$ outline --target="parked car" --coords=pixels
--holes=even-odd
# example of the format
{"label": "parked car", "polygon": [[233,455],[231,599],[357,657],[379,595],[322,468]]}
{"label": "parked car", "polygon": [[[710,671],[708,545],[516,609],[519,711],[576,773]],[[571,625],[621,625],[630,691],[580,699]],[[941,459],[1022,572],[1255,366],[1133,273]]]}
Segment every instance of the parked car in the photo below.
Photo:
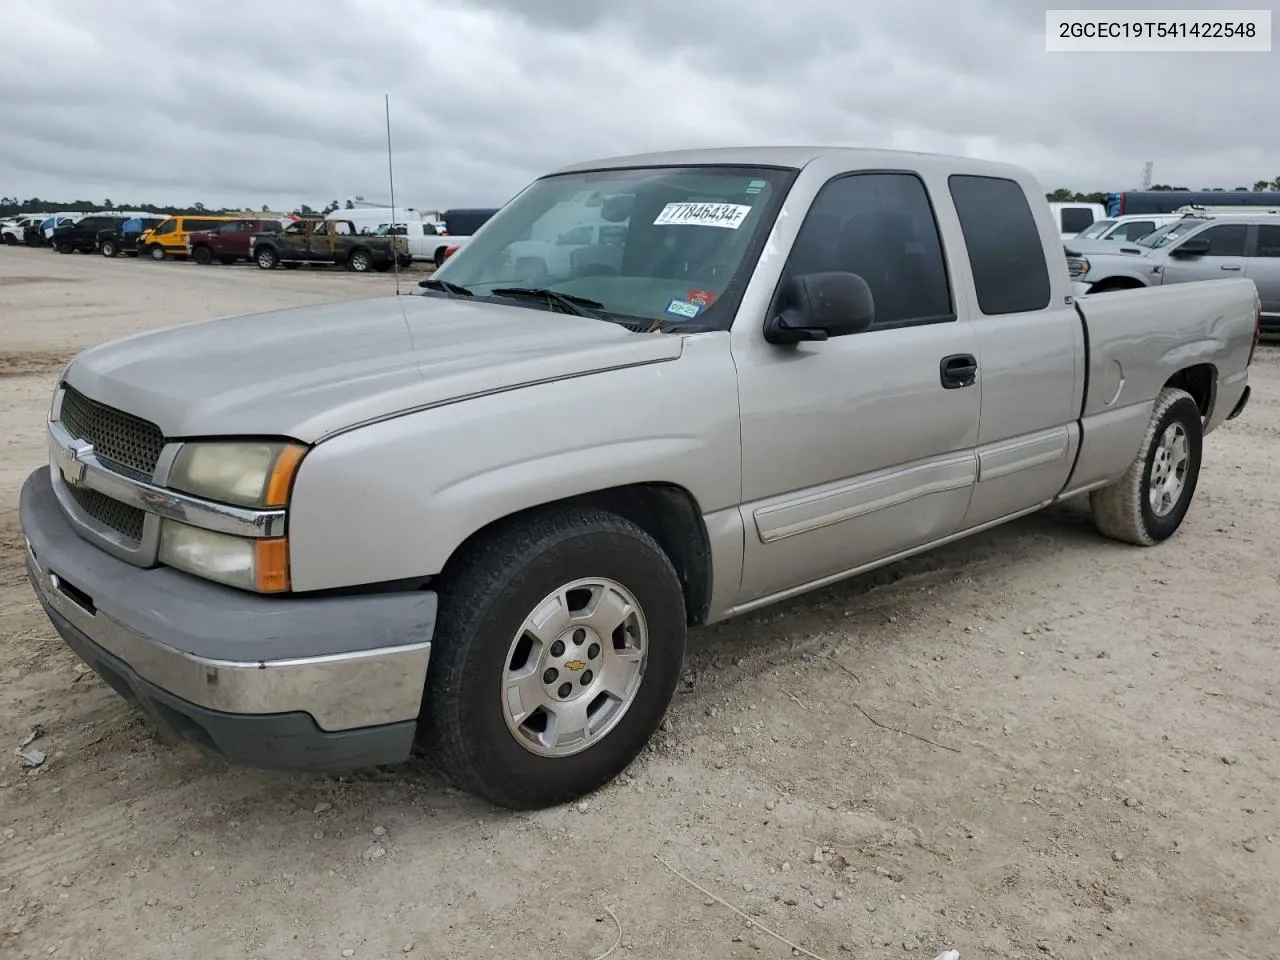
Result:
{"label": "parked car", "polygon": [[209,215],[193,216],[179,215],[167,218],[153,228],[144,231],[137,244],[140,253],[154,260],[162,261],[169,257],[185,259],[187,251],[188,235],[193,232],[210,230],[241,218],[221,215]]}
{"label": "parked car", "polygon": [[187,253],[197,264],[208,265],[216,259],[223,264],[231,264],[240,261],[251,261],[252,241],[255,235],[278,233],[285,228],[282,220],[269,219],[244,219],[227,222],[214,229],[196,231],[188,234]]}
{"label": "parked car", "polygon": [[1106,212],[1102,204],[1081,202],[1056,202],[1048,204],[1058,228],[1061,240],[1074,237],[1097,221],[1105,218]]}
{"label": "parked car", "polygon": [[400,266],[410,266],[412,260],[405,237],[380,236],[358,233],[353,222],[339,219],[300,219],[291,223],[280,232],[260,233],[252,237],[252,257],[261,269],[273,269],[279,265],[294,266],[305,264],[331,264],[345,266],[356,272],[376,271],[383,272],[392,269],[398,259]]}
{"label": "parked car", "polygon": [[1239,276],[1252,281],[1260,298],[1260,323],[1263,333],[1280,332],[1280,216],[1266,213],[1217,215],[1185,219],[1137,241],[1143,252],[1141,256],[1077,251],[1074,241],[1067,241],[1068,265],[1076,296]]}
{"label": "parked car", "polygon": [[[405,760],[419,734],[449,781],[508,808],[546,807],[592,791],[626,768],[657,728],[680,680],[687,628],[743,614],[1077,496],[1089,495],[1095,526],[1109,538],[1150,547],[1176,534],[1193,502],[1206,436],[1245,409],[1260,309],[1253,284],[1240,278],[1073,301],[1058,226],[1032,174],[1011,165],[910,153],[783,147],[684,151],[578,164],[534,181],[413,295],[317,305],[141,333],[80,352],[60,374],[48,420],[51,462],[26,478],[19,501],[29,577],[56,630],[111,686],[189,740],[243,764],[333,770]],[[577,203],[581,223],[624,227],[623,243],[580,248],[558,271],[508,254],[551,210]]]}
{"label": "parked car", "polygon": [[443,231],[443,224],[422,220],[379,225],[374,234],[378,236],[386,236],[390,235],[406,237],[409,253],[413,259],[431,262],[438,266],[445,258],[445,251],[456,242],[456,238],[446,235]]}
{"label": "parked car", "polygon": [[55,214],[44,219],[40,225],[42,243],[56,250],[53,244],[53,234],[56,229],[73,223],[85,215],[78,213],[71,213],[67,214]]}
{"label": "parked car", "polygon": [[40,224],[46,219],[44,214],[26,215],[6,220],[0,227],[0,242],[6,245],[12,245],[28,243],[28,231],[34,229],[38,232]]}
{"label": "parked car", "polygon": [[1130,215],[1098,220],[1071,239],[1076,240],[1089,240],[1134,241],[1161,227],[1180,220],[1181,214],[1163,214],[1159,215]]}
{"label": "parked car", "polygon": [[98,233],[98,248],[103,256],[113,258],[122,253],[131,258],[139,255],[138,244],[145,231],[153,229],[169,218],[163,216],[124,217]]}
{"label": "parked car", "polygon": [[57,227],[53,230],[51,243],[59,253],[68,254],[75,252],[86,253],[93,253],[98,251],[99,235],[102,231],[117,228],[123,222],[122,218],[108,214],[91,214]]}

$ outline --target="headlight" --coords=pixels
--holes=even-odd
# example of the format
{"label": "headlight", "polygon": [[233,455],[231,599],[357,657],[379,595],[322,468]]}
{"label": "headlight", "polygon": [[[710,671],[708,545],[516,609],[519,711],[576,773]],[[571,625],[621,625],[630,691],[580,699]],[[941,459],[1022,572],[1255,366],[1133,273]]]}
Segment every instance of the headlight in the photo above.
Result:
{"label": "headlight", "polygon": [[1069,257],[1067,261],[1070,279],[1076,280],[1082,278],[1089,272],[1090,266],[1089,262],[1086,258],[1080,257]]}
{"label": "headlight", "polygon": [[281,538],[242,538],[208,530],[165,519],[161,527],[159,559],[164,564],[203,578],[241,589],[262,593],[286,592],[290,586],[287,539]]}
{"label": "headlight", "polygon": [[174,489],[213,500],[251,508],[283,507],[287,505],[292,479],[306,451],[305,447],[284,441],[260,441],[256,442],[193,442],[182,446],[170,472],[169,485]]}

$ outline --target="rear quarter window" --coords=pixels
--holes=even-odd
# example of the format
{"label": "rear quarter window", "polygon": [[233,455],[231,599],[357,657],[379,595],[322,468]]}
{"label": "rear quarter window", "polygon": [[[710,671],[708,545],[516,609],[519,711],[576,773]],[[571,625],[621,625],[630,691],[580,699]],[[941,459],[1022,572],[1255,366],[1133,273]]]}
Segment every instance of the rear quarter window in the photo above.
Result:
{"label": "rear quarter window", "polygon": [[986,315],[1000,315],[1041,310],[1050,305],[1051,283],[1044,248],[1034,216],[1023,190],[1017,182],[1004,178],[954,174],[948,181],[967,249],[980,311]]}
{"label": "rear quarter window", "polygon": [[1091,209],[1079,207],[1068,207],[1060,209],[1062,232],[1069,233],[1079,233],[1093,224],[1095,215]]}

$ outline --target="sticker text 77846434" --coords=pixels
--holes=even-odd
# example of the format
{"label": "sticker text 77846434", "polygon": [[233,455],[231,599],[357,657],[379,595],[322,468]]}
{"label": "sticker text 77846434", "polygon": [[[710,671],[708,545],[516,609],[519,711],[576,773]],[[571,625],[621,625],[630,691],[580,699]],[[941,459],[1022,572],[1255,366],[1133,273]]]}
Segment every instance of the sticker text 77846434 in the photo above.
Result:
{"label": "sticker text 77846434", "polygon": [[713,226],[731,229],[738,229],[752,209],[749,205],[723,203],[671,202],[665,206],[654,221],[654,226],[673,225],[686,225]]}

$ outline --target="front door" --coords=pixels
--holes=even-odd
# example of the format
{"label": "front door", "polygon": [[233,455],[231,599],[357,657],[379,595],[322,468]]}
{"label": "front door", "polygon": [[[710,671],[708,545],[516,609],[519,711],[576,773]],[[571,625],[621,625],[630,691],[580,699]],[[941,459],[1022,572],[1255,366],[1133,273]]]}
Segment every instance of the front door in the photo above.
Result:
{"label": "front door", "polygon": [[[1164,284],[1237,277],[1244,276],[1246,245],[1249,226],[1243,223],[1219,223],[1188,235],[1171,246],[1162,270]],[[1209,251],[1204,254],[1178,256],[1179,247],[1191,240],[1209,242]]]}
{"label": "front door", "polygon": [[781,279],[833,269],[857,273],[867,281],[875,300],[876,323],[865,333],[790,346],[768,345],[759,323],[738,319],[733,330],[733,350],[739,374],[745,543],[742,600],[747,602],[837,575],[952,534],[960,528],[974,487],[980,407],[978,340],[950,288],[939,234],[925,186],[913,173],[844,174],[824,184],[800,229]]}

